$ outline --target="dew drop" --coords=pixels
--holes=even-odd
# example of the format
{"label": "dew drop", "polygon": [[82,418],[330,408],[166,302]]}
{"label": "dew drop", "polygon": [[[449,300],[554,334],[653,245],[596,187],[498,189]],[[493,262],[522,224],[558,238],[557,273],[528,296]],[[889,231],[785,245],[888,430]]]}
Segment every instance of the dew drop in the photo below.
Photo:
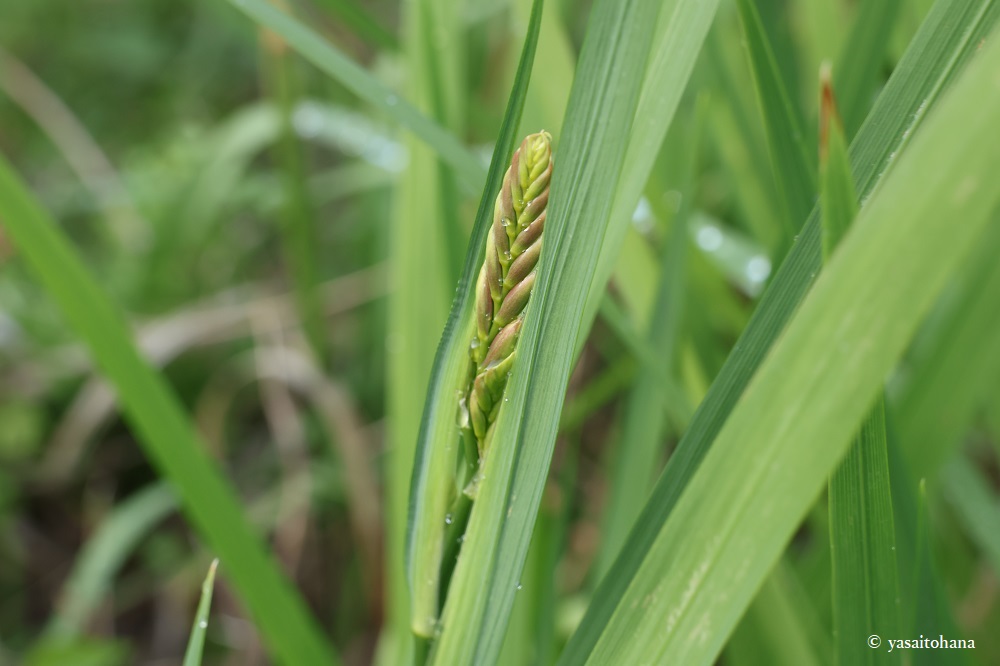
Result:
{"label": "dew drop", "polygon": [[450,525],[453,521],[453,517],[451,513],[447,513],[445,517],[445,524]]}
{"label": "dew drop", "polygon": [[207,628],[208,622],[207,624],[207,620],[202,620],[199,622],[199,626],[202,630],[203,629]]}
{"label": "dew drop", "polygon": [[519,582],[516,587],[516,590],[519,591],[523,589],[523,587],[521,583]]}

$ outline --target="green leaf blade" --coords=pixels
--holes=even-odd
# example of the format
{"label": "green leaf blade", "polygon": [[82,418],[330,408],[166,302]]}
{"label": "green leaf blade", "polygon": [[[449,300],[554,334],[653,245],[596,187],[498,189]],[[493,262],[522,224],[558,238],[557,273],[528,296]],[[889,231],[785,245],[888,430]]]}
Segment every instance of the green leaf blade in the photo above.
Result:
{"label": "green leaf blade", "polygon": [[1000,309],[994,306],[1000,296],[1000,269],[996,249],[1000,243],[1000,225],[995,225],[968,259],[968,268],[936,308],[931,317],[942,325],[934,326],[914,345],[905,379],[896,384],[893,405],[902,441],[906,441],[908,462],[916,474],[930,476],[942,468],[954,453],[995,384],[1000,371]]}
{"label": "green leaf blade", "polygon": [[[984,148],[980,140],[1000,102],[1000,93],[990,66],[1000,54],[1000,44],[987,42],[982,54],[949,93],[874,195],[827,271],[821,277],[729,419],[652,546],[589,657],[594,664],[608,661],[700,663],[711,661],[742,608],[732,598],[748,600],[841,453],[876,388],[949,274],[982,230],[995,201],[982,180],[1000,158],[995,147]],[[817,393],[811,400],[805,385],[794,387],[787,373],[793,367],[803,380],[837,386],[848,376],[852,381],[845,391]],[[939,218],[952,216],[957,206],[973,226],[960,238]],[[708,524],[728,537],[705,535],[696,548],[688,537]],[[752,527],[754,515],[768,518],[768,547],[762,548],[763,534]],[[898,247],[902,256],[891,263],[882,255],[882,247]],[[783,412],[761,419],[767,404]],[[681,533],[688,536],[685,550],[675,552]],[[712,490],[716,484],[728,489],[723,495]],[[763,449],[747,445],[758,437]],[[801,408],[802,418],[791,416]]]}
{"label": "green leaf blade", "polygon": [[597,563],[597,581],[613,562],[652,488],[663,458],[662,440],[669,408],[664,408],[665,402],[670,402],[663,387],[664,380],[673,376],[685,305],[686,277],[690,241],[688,219],[694,194],[693,190],[707,100],[702,98],[696,107],[694,127],[689,130],[691,138],[683,143],[683,150],[689,157],[684,167],[681,198],[682,204],[671,222],[672,226],[661,253],[660,272],[653,312],[646,334],[646,350],[636,377],[626,399],[599,555]]}
{"label": "green leaf blade", "polygon": [[890,638],[900,634],[898,573],[895,554],[896,548],[887,452],[884,404],[880,397],[870,412],[846,457],[831,478],[829,486],[831,544],[833,567],[833,602],[836,663],[840,665],[901,663],[901,651],[894,654],[871,649],[864,639],[873,634]]}
{"label": "green leaf blade", "polygon": [[955,508],[959,518],[964,524],[973,541],[980,547],[985,559],[996,573],[1000,574],[1000,529],[1000,501],[990,488],[989,480],[972,464],[966,459],[959,457],[950,462],[943,471],[944,492],[948,500]]}
{"label": "green leaf blade", "polygon": [[435,150],[454,170],[456,176],[469,190],[478,191],[483,184],[484,170],[478,159],[452,134],[422,113],[408,101],[402,99],[328,42],[300,22],[274,7],[266,0],[228,0],[255,21],[282,36],[292,48],[361,98],[387,114],[392,119],[413,133]]}
{"label": "green leaf blade", "polygon": [[879,2],[861,3],[857,5],[856,16],[834,67],[834,88],[837,92],[846,137],[853,137],[865,117],[883,65],[885,52],[901,6],[900,0],[883,0]]}
{"label": "green leaf blade", "polygon": [[127,422],[158,472],[171,482],[184,506],[185,513],[210,547],[228,562],[234,586],[254,617],[269,648],[284,662],[300,664],[330,664],[339,662],[301,600],[285,580],[244,517],[234,492],[208,458],[204,447],[173,393],[138,353],[123,317],[99,286],[60,231],[25,188],[5,161],[0,159],[0,221],[32,271],[61,310],[70,325],[89,347],[96,364],[117,390]]}
{"label": "green leaf blade", "polygon": [[442,634],[433,656],[434,664],[496,663],[528,546],[554,444],[558,421],[551,416],[559,413],[576,349],[565,341],[578,339],[583,307],[601,247],[633,117],[660,4],[646,0],[619,2],[600,0],[594,6],[557,152],[546,225],[546,243],[540,270],[518,346],[518,357],[497,422],[493,445],[485,461],[484,475],[444,614]]}
{"label": "green leaf blade", "polygon": [[477,213],[455,298],[435,357],[418,437],[410,487],[410,506],[407,537],[407,560],[413,597],[411,622],[416,633],[422,636],[432,636],[438,621],[439,573],[446,529],[444,518],[452,489],[457,451],[457,406],[455,395],[465,377],[468,361],[468,344],[472,337],[472,311],[475,281],[483,255],[483,247],[493,219],[493,204],[517,141],[517,133],[531,75],[544,5],[543,0],[535,0],[517,72]]}
{"label": "green leaf blade", "polygon": [[830,82],[828,71],[824,71],[821,76],[820,137],[820,206],[822,217],[822,250],[824,262],[828,261],[857,214],[858,202],[843,129],[838,116],[838,109]]}
{"label": "green leaf blade", "polygon": [[[888,663],[901,663],[901,654],[874,650],[859,638],[873,634],[891,637],[899,634],[899,593],[884,401],[880,393],[844,459],[831,478],[829,484],[830,537],[832,562],[833,615],[836,663],[842,665]],[[828,71],[821,73],[820,143],[821,201],[823,232],[823,261],[828,262],[857,214],[857,200],[842,128],[839,121]]]}
{"label": "green leaf blade", "polygon": [[144,537],[158,525],[160,521],[177,508],[177,496],[162,481],[137,492],[117,505],[88,540],[77,557],[60,596],[61,603],[46,629],[47,634],[63,638],[83,633],[91,613],[97,609],[112,585],[114,579],[129,556]]}
{"label": "green leaf blade", "polygon": [[202,590],[187,648],[184,655],[183,666],[201,666],[210,611],[216,573],[219,561],[215,559],[211,564],[202,586]]}
{"label": "green leaf blade", "polygon": [[[927,494],[926,481],[922,479],[918,486],[916,502],[917,506],[915,553],[915,567],[913,583],[913,611],[907,623],[907,629],[910,635],[930,635],[945,633],[949,636],[959,636],[957,625],[951,614],[947,597],[932,550],[932,537]],[[967,666],[970,662],[960,650],[936,651],[918,650],[913,653],[913,666]]]}
{"label": "green leaf blade", "polygon": [[634,212],[687,85],[719,4],[719,0],[671,0],[663,3],[656,28],[653,47],[646,69],[636,115],[639,120],[632,129],[609,223],[587,299],[584,319],[576,345],[581,350],[604,298],[606,287],[622,249]]}
{"label": "green leaf blade", "polygon": [[[660,529],[670,516],[681,493],[709,450],[724,421],[743,392],[753,374],[805,294],[821,264],[820,215],[815,210],[763,296],[748,325],[699,408],[667,466],[614,565],[612,575],[606,576],[560,659],[560,664],[583,664],[615,612]],[[1000,4],[992,0],[939,0],[925,21],[855,139],[850,150],[852,170],[861,199],[870,194],[900,150],[925,117],[962,65],[970,58],[980,40],[997,22]]]}
{"label": "green leaf blade", "polygon": [[738,0],[737,5],[744,28],[755,87],[765,126],[773,169],[786,216],[786,239],[789,243],[808,216],[815,200],[817,178],[814,163],[807,156],[805,132],[801,114],[792,102],[753,0]]}

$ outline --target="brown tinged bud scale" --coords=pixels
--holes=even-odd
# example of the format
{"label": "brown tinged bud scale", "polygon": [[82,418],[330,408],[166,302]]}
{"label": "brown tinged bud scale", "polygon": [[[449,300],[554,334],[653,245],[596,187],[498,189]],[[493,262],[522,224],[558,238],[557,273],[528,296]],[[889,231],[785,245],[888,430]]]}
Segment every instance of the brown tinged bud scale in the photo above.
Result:
{"label": "brown tinged bud scale", "polygon": [[516,355],[517,342],[523,325],[524,313],[534,285],[538,261],[540,256],[553,162],[552,158],[551,135],[544,131],[527,136],[514,153],[495,203],[492,227],[488,236],[483,265],[478,276],[475,306],[476,332],[470,347],[470,377],[461,424],[475,438],[480,458],[485,457],[494,423]]}

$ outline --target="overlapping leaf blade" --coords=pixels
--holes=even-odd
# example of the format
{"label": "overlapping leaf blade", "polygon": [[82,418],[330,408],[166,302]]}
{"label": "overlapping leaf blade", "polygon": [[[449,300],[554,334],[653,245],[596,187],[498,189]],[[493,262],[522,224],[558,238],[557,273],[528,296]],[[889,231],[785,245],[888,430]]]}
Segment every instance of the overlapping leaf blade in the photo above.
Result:
{"label": "overlapping leaf blade", "polygon": [[[782,265],[675,452],[613,568],[613,573],[605,578],[561,658],[560,664],[583,663],[606,626],[658,533],[753,374],[807,290],[820,265],[819,213],[815,210]],[[852,144],[850,152],[852,169],[861,200],[872,192],[885,171],[955,75],[997,21],[1000,5],[994,0],[939,0],[925,21]]]}
{"label": "overlapping leaf blade", "polygon": [[407,559],[415,610],[428,617],[413,618],[414,624],[435,625],[439,581],[435,575],[412,576],[414,571],[435,572],[440,565],[449,487],[453,485],[453,478],[457,456],[457,405],[454,392],[459,389],[467,368],[469,342],[472,336],[472,312],[475,279],[482,261],[484,244],[493,218],[493,204],[518,138],[517,133],[535,54],[543,6],[542,0],[535,0],[518,70],[494,153],[466,254],[462,273],[432,369],[417,445],[410,488],[410,509],[407,540]]}
{"label": "overlapping leaf blade", "polygon": [[718,6],[718,0],[669,0],[663,3],[654,35],[654,42],[643,80],[642,89],[621,175],[618,183],[608,227],[598,260],[597,269],[591,282],[577,342],[578,350],[582,347],[597,314],[632,220],[632,216],[683,94]]}
{"label": "overlapping leaf blade", "polygon": [[441,637],[433,655],[435,664],[494,663],[497,659],[531,534],[554,443],[563,396],[576,349],[565,341],[578,339],[582,311],[606,229],[639,96],[640,85],[660,6],[648,0],[598,1],[593,9],[558,149],[547,218],[545,252],[518,348],[518,357],[496,425],[496,431],[445,610]]}
{"label": "overlapping leaf blade", "polygon": [[750,61],[767,136],[772,165],[785,213],[786,243],[790,241],[808,215],[815,198],[817,182],[815,164],[809,157],[804,125],[801,113],[788,93],[788,82],[784,81],[755,4],[755,0],[738,0],[737,4],[743,24]]}
{"label": "overlapping leaf blade", "polygon": [[[821,488],[827,474],[839,460],[880,383],[949,276],[985,228],[998,194],[987,176],[1000,165],[1000,146],[981,142],[1000,107],[1000,88],[995,69],[1000,57],[1000,41],[987,41],[980,56],[947,94],[873,196],[838,251],[757,373],[655,540],[588,658],[590,663],[712,663],[732,627]],[[953,214],[965,221],[961,231],[948,221]]]}
{"label": "overlapping leaf blade", "polygon": [[[857,638],[877,632],[890,636],[899,634],[899,594],[891,488],[890,484],[884,399],[880,390],[845,458],[830,477],[829,486],[830,539],[832,556],[833,619],[836,663],[843,665],[886,663],[900,663],[901,652],[888,656],[874,651]],[[845,139],[828,77],[823,76],[820,121],[820,177],[824,264],[828,262],[856,216],[858,203],[848,159]]]}

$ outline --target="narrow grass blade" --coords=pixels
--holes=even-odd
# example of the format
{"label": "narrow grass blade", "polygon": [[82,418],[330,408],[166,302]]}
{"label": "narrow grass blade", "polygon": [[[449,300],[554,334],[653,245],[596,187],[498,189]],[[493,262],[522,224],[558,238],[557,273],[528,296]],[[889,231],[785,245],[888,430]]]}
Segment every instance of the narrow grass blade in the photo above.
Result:
{"label": "narrow grass blade", "polygon": [[[625,346],[636,361],[641,364],[655,364],[659,362],[658,353],[636,329],[636,325],[612,298],[605,296],[601,303],[599,311],[603,321],[615,334]],[[690,422],[694,409],[679,382],[670,376],[660,374],[655,379],[655,390],[670,422],[681,431]],[[625,373],[625,368],[621,368],[616,374],[622,378]]]}
{"label": "narrow grass blade", "polygon": [[786,558],[779,562],[755,598],[732,637],[725,652],[726,663],[735,666],[757,666],[762,663],[771,666],[827,666],[831,664],[832,645],[817,617],[813,602],[801,588]]}
{"label": "narrow grass blade", "polygon": [[411,624],[419,636],[432,636],[438,620],[439,573],[446,526],[443,521],[454,486],[458,439],[456,394],[465,378],[468,360],[468,346],[472,336],[472,311],[475,281],[482,258],[486,237],[493,219],[493,204],[517,140],[517,131],[530,78],[539,31],[543,1],[536,0],[522,52],[521,60],[502,124],[466,254],[462,273],[432,368],[412,469],[406,555],[412,594]]}
{"label": "narrow grass blade", "polygon": [[210,461],[201,442],[170,389],[139,355],[123,317],[103,292],[56,225],[29,194],[5,161],[0,160],[0,221],[37,278],[59,306],[68,322],[88,345],[97,365],[117,390],[127,420],[154,465],[176,490],[186,513],[209,546],[226,562],[233,582],[271,650],[282,661],[298,664],[329,664],[338,662],[300,597],[293,591],[246,521],[234,492]]}
{"label": "narrow grass blade", "polygon": [[965,458],[960,457],[951,461],[942,472],[943,493],[953,507],[974,543],[978,546],[996,574],[1000,574],[1000,499],[991,491],[989,482],[977,468]]}
{"label": "narrow grass blade", "polygon": [[323,305],[318,286],[318,247],[314,216],[306,184],[306,169],[302,147],[293,125],[293,112],[300,94],[295,64],[282,39],[265,30],[261,35],[262,76],[265,87],[274,101],[280,117],[280,128],[278,140],[273,150],[273,157],[280,175],[284,197],[283,214],[280,227],[286,271],[290,272],[297,306],[305,335],[321,367],[327,366],[330,360]]}
{"label": "narrow grass blade", "polygon": [[[676,449],[612,570],[597,590],[585,616],[567,646],[560,664],[582,663],[593,648],[653,544],[661,526],[667,521],[680,495],[711,446],[722,425],[746,387],[750,379],[804,295],[821,263],[819,215],[815,209],[800,237],[786,258]],[[938,0],[851,146],[851,165],[861,199],[869,195],[917,128],[964,63],[970,58],[987,32],[994,26],[1000,13],[1000,3],[993,0]]]}
{"label": "narrow grass blade", "polygon": [[456,176],[469,190],[478,191],[483,184],[484,170],[478,159],[452,134],[430,119],[407,101],[402,99],[336,48],[310,29],[287,14],[271,6],[267,0],[228,0],[258,23],[272,30],[286,40],[288,44],[304,57],[364,100],[376,107],[431,146],[454,170]]}
{"label": "narrow grass blade", "polygon": [[189,639],[188,645],[184,655],[183,666],[201,666],[210,610],[216,573],[219,561],[215,559],[211,564],[202,586],[202,591]]}
{"label": "narrow grass blade", "polygon": [[396,36],[386,28],[364,8],[362,4],[353,0],[316,0],[317,4],[327,8],[342,21],[350,30],[375,46],[394,51],[398,50],[400,46]]}
{"label": "narrow grass blade", "polygon": [[836,663],[846,666],[866,664],[901,663],[901,652],[891,656],[871,649],[862,639],[873,634],[889,637],[900,635],[898,573],[888,465],[883,401],[880,395],[846,456],[829,483],[830,536],[833,560],[833,602]]}
{"label": "narrow grass blade", "polygon": [[585,305],[584,317],[576,343],[578,352],[582,348],[600,307],[609,280],[614,269],[638,202],[681,99],[717,9],[719,0],[669,0],[663,3],[656,25],[651,51],[645,71],[633,129],[629,137],[624,163],[611,210],[609,222]]}
{"label": "narrow grass blade", "polygon": [[822,253],[824,263],[828,261],[855,218],[858,210],[858,201],[842,125],[830,80],[830,73],[827,67],[821,73],[820,132],[819,158],[820,162],[820,207],[822,218]]}
{"label": "narrow grass blade", "polygon": [[124,563],[141,540],[158,525],[160,521],[177,508],[176,495],[163,483],[157,483],[134,494],[118,504],[86,542],[77,559],[60,595],[60,603],[46,630],[46,634],[59,638],[84,633],[88,619],[110,590],[115,577]]}
{"label": "narrow grass blade", "polygon": [[555,620],[555,605],[560,600],[556,582],[556,569],[566,528],[565,512],[556,513],[546,506],[544,501],[538,517],[538,527],[533,534],[520,584],[521,586],[512,610],[511,620],[498,663],[503,664],[550,664]]}
{"label": "narrow grass blade", "polygon": [[935,308],[924,335],[915,344],[905,374],[896,389],[894,402],[901,439],[906,445],[908,462],[917,475],[935,474],[954,452],[1000,375],[1000,309],[995,306],[1000,298],[1000,264],[997,260],[997,249],[1000,245],[1000,224],[995,224],[969,258],[967,271]]}
{"label": "narrow grass blade", "polygon": [[687,256],[690,243],[688,222],[693,194],[692,185],[697,165],[701,135],[701,119],[704,115],[704,104],[700,104],[695,112],[695,127],[690,129],[683,153],[689,156],[681,192],[681,208],[674,217],[669,235],[664,244],[656,299],[646,339],[648,348],[657,351],[640,365],[638,374],[625,402],[620,436],[597,565],[597,581],[602,577],[614,560],[633,522],[639,514],[654,483],[663,460],[664,448],[662,444],[667,412],[662,407],[665,397],[661,387],[665,379],[673,374],[685,299]]}
{"label": "narrow grass blade", "polygon": [[[928,507],[926,482],[921,480],[918,487],[917,498],[916,541],[914,545],[916,566],[913,587],[912,613],[907,624],[907,634],[913,636],[942,634],[958,638],[960,634],[949,609],[947,597],[934,560],[931,540],[932,536]],[[913,666],[966,666],[969,662],[961,650],[915,650],[911,653]]]}
{"label": "narrow grass blade", "polygon": [[846,137],[852,138],[860,126],[873,102],[879,76],[883,70],[886,52],[900,8],[901,0],[882,0],[878,2],[858,2],[853,23],[840,51],[833,72],[833,85],[837,98]]}
{"label": "narrow grass blade", "polygon": [[[897,537],[897,559],[899,566],[901,598],[903,602],[901,618],[903,635],[912,636],[940,634],[961,637],[930,552],[931,531],[928,523],[926,490],[924,480],[919,483],[913,482],[898,445],[890,410],[887,414],[888,449],[893,498],[893,505]],[[961,651],[952,650],[946,655],[942,652],[938,655],[943,664],[965,664],[969,661],[961,656]],[[926,651],[913,651],[911,655],[915,663],[926,664],[935,659],[926,655]]]}
{"label": "narrow grass blade", "polygon": [[[517,134],[522,137],[543,127],[558,138],[561,134],[561,126],[574,76],[576,55],[563,22],[559,2],[547,4],[542,14],[537,59],[546,63],[546,76],[537,78],[528,91],[523,114],[521,129]],[[512,21],[515,35],[521,35],[529,24],[534,2],[530,0],[515,0]],[[511,67],[517,69],[512,62]]]}
{"label": "narrow grass blade", "polygon": [[719,158],[730,177],[743,220],[756,239],[767,248],[772,258],[788,244],[787,225],[769,159],[766,132],[762,123],[752,81],[746,82],[746,50],[740,44],[739,34],[740,28],[734,12],[720,14],[706,42],[705,55],[707,78],[712,86],[713,99],[727,99],[727,104],[712,104],[710,108],[710,138]]}
{"label": "narrow grass blade", "polygon": [[819,71],[822,63],[834,56],[845,42],[845,38],[852,25],[850,20],[856,14],[860,14],[860,6],[829,2],[825,0],[804,0],[787,5],[791,21],[799,39],[799,58],[801,65],[801,71],[809,82],[814,73]]}
{"label": "narrow grass blade", "polygon": [[[435,347],[448,317],[450,292],[453,282],[453,251],[460,239],[451,238],[456,201],[449,200],[449,187],[442,182],[446,175],[431,146],[422,144],[418,137],[409,134],[405,139],[409,160],[396,188],[389,239],[392,270],[391,296],[388,311],[387,413],[389,422],[388,442],[391,452],[391,479],[387,486],[388,504],[388,557],[391,616],[384,644],[395,647],[382,650],[384,663],[406,663],[413,648],[413,607],[419,602],[409,571],[409,543],[411,482],[418,434],[421,426],[425,392],[433,372]],[[450,48],[461,19],[453,14],[443,25],[429,25],[431,14],[440,8],[440,0],[410,0],[402,5],[403,46],[407,72],[407,94],[420,109],[457,123],[457,115],[446,114],[441,81],[450,77],[440,58],[431,58],[431,53]]]}
{"label": "narrow grass blade", "polygon": [[787,84],[782,77],[756,7],[755,0],[737,0],[737,6],[743,23],[749,57],[768,140],[775,180],[781,195],[786,225],[786,247],[808,216],[815,200],[816,188],[816,172],[813,161],[809,160],[804,125],[800,112],[789,96]]}
{"label": "narrow grass blade", "polygon": [[[764,362],[649,548],[592,650],[567,663],[712,663],[732,627],[842,455],[876,391],[944,283],[986,227],[998,193],[989,185],[988,175],[1000,165],[1000,146],[982,140],[1000,107],[1000,90],[994,68],[1000,56],[1000,41],[989,41],[931,114],[870,200],[831,261]],[[961,231],[947,220],[963,218]],[[631,535],[642,533],[642,522]]]}
{"label": "narrow grass blade", "polygon": [[130,252],[136,248],[143,234],[148,233],[148,221],[142,218],[119,172],[72,109],[25,64],[0,47],[0,88],[9,100],[23,109],[49,138],[99,207],[106,225],[105,232],[112,248],[120,252]]}
{"label": "narrow grass blade", "polygon": [[[884,406],[881,390],[846,456],[829,480],[830,539],[832,554],[832,574],[835,663],[845,666],[860,664],[901,663],[901,651],[891,656],[874,650],[859,638],[875,634],[894,636],[899,634],[899,594]],[[823,217],[823,260],[827,263],[857,214],[857,201],[842,128],[835,103],[828,69],[821,74],[820,139],[821,208]]]}
{"label": "narrow grass blade", "polygon": [[[417,55],[409,60],[412,70],[424,84],[431,119],[454,132],[460,132],[463,125],[466,92],[463,87],[467,77],[465,71],[464,26],[460,13],[456,12],[452,0],[416,0],[407,4],[412,45],[409,50]],[[460,276],[466,227],[460,218],[459,206],[461,202],[456,192],[459,176],[443,159],[436,162],[438,197],[441,202],[438,214],[444,242],[446,282],[450,285]],[[483,184],[481,177],[476,185]],[[481,167],[480,174],[485,175]]]}
{"label": "narrow grass blade", "polygon": [[598,0],[592,10],[557,154],[547,218],[545,252],[518,346],[518,356],[495,427],[493,444],[484,464],[483,477],[444,612],[441,637],[432,655],[435,664],[495,664],[502,643],[545,482],[559,422],[552,417],[560,411],[576,350],[570,342],[579,338],[586,288],[592,281],[624,161],[660,4],[651,0]]}

